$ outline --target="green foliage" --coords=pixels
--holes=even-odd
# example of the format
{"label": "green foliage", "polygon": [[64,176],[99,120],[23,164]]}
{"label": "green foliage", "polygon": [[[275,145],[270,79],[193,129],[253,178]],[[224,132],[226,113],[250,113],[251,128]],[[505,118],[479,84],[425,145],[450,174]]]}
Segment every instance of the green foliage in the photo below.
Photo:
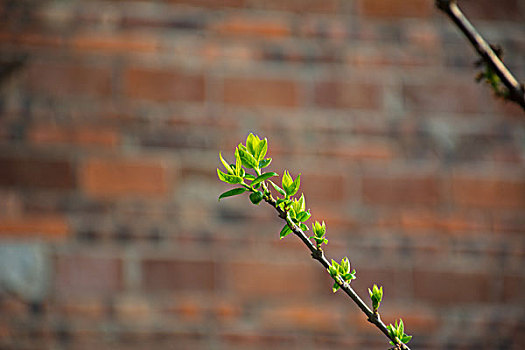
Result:
{"label": "green foliage", "polygon": [[[481,68],[480,72],[477,74],[475,79],[478,83],[483,81],[489,85],[492,89],[495,96],[501,98],[505,99],[509,99],[510,93],[508,89],[497,74],[495,70],[482,58],[475,62],[476,66]],[[498,45],[491,45],[491,48],[499,59],[503,62],[503,49]]]}
{"label": "green foliage", "polygon": [[270,180],[268,180],[269,182],[278,193],[284,196],[286,196],[286,192],[281,188],[273,182]]}
{"label": "green foliage", "polygon": [[218,168],[217,170],[218,176],[221,181],[231,184],[240,184],[243,182],[243,178],[239,176],[235,175],[226,174],[220,170]]}
{"label": "green foliage", "polygon": [[[392,338],[396,338],[403,343],[406,344],[412,339],[412,336],[408,335],[404,332],[404,325],[402,320],[400,319],[398,324],[397,320],[395,321],[395,325],[390,324],[387,327],[389,334]],[[392,341],[390,341],[391,345],[397,345]]]}
{"label": "green foliage", "polygon": [[[237,186],[221,194],[219,200],[248,192],[251,203],[256,205],[264,201],[270,204],[279,212],[279,216],[286,221],[279,234],[280,240],[291,233],[298,235],[309,247],[312,252],[312,256],[324,264],[325,259],[322,245],[328,243],[326,236],[326,222],[315,221],[312,226],[313,234],[308,240],[303,232],[310,230],[306,223],[311,217],[310,211],[307,207],[304,193],[300,197],[296,196],[300,186],[300,174],[294,179],[288,171],[283,172],[280,187],[270,179],[280,175],[275,172],[266,172],[262,173],[262,169],[270,165],[272,158],[265,158],[268,150],[268,144],[267,139],[261,139],[253,134],[249,134],[245,144],[239,144],[234,151],[235,163],[229,163],[219,152],[219,158],[225,170],[217,169],[217,173],[220,181]],[[344,285],[346,289],[351,281],[356,278],[356,271],[351,269],[350,260],[346,257],[339,263],[331,259],[328,270],[334,281],[332,288],[334,293]],[[405,334],[402,320],[398,323],[387,327],[392,343],[400,341],[406,344],[412,337]],[[374,284],[372,288],[368,290],[372,301],[374,315],[378,317],[377,312],[383,296],[383,288]],[[278,193],[274,198],[268,184]],[[367,313],[369,321],[372,316]]]}
{"label": "green foliage", "polygon": [[278,174],[274,172],[269,172],[261,175],[256,178],[254,178],[251,184],[251,186],[255,187],[255,188],[262,182],[274,176],[278,176]]}
{"label": "green foliage", "polygon": [[317,221],[316,220],[312,227],[314,235],[310,237],[310,239],[314,239],[317,249],[321,249],[320,248],[322,244],[327,244],[329,240],[325,238],[326,228],[325,222],[323,220],[322,224]]}
{"label": "green foliage", "polygon": [[348,258],[344,257],[340,263],[338,263],[332,259],[331,264],[328,269],[329,274],[333,277],[335,281],[333,285],[332,290],[334,293],[340,288],[340,284],[338,282],[338,276],[345,283],[349,283],[356,278],[356,273],[355,269],[350,272],[350,263]]}
{"label": "green foliage", "polygon": [[383,296],[383,290],[382,286],[378,288],[379,287],[375,284],[374,283],[372,290],[368,289],[370,297],[371,298],[374,312],[376,314]]}
{"label": "green foliage", "polygon": [[285,237],[292,232],[291,228],[286,223],[280,232],[280,239],[284,238]]}
{"label": "green foliage", "polygon": [[282,186],[288,197],[292,196],[296,194],[299,188],[300,184],[300,173],[298,176],[294,181],[288,171],[285,171],[282,178]]}
{"label": "green foliage", "polygon": [[236,188],[231,190],[230,190],[223,193],[219,196],[219,201],[224,198],[233,196],[241,194],[247,191],[247,189],[243,188]]}
{"label": "green foliage", "polygon": [[[258,188],[261,183],[273,176],[278,176],[278,174],[271,172],[262,174],[260,169],[269,165],[272,159],[268,158],[264,158],[267,152],[267,139],[262,140],[251,133],[246,140],[247,145],[239,144],[235,151],[234,155],[236,160],[235,164],[229,164],[223,157],[221,153],[219,153],[220,160],[226,171],[226,173],[217,168],[217,173],[220,180],[229,184],[240,184],[247,190],[253,191]],[[227,191],[219,199],[243,193],[239,191],[235,192]],[[254,170],[255,174],[248,174],[243,167]],[[250,186],[244,181],[252,181]],[[256,199],[256,195],[252,198]]]}

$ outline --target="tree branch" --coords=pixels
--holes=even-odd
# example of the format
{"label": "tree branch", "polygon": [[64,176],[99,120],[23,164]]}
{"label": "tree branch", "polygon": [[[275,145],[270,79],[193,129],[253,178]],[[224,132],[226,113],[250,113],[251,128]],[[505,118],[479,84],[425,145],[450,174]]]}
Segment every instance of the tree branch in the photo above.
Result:
{"label": "tree branch", "polygon": [[451,20],[455,23],[468,39],[486,64],[496,73],[508,90],[508,99],[518,104],[525,112],[525,88],[517,80],[504,64],[488,43],[484,39],[466,17],[458,6],[456,0],[436,0],[436,6],[451,18]]}
{"label": "tree branch", "polygon": [[[400,341],[397,337],[391,337],[386,326],[381,319],[379,314],[372,311],[352,288],[349,284],[345,282],[338,276],[336,279],[342,290],[348,295],[367,317],[368,321],[376,326],[387,338],[398,345],[394,349],[411,350],[408,346]],[[316,247],[307,236],[301,228],[291,221],[286,211],[280,208],[275,200],[271,195],[267,195],[263,199],[274,208],[278,213],[280,218],[286,221],[292,231],[307,247],[310,251],[313,259],[318,261],[325,269],[329,268],[330,264],[322,249]],[[263,182],[264,193],[269,193],[264,183]]]}

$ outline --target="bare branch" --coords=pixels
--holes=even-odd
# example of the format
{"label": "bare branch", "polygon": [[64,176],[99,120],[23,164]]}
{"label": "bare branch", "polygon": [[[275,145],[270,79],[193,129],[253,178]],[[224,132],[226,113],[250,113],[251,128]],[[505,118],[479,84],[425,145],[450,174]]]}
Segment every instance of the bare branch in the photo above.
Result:
{"label": "bare branch", "polygon": [[450,17],[453,22],[455,23],[468,39],[481,57],[490,68],[496,73],[508,90],[508,99],[518,104],[525,110],[525,89],[507,68],[492,48],[479,33],[466,17],[458,6],[456,0],[436,0],[436,6]]}

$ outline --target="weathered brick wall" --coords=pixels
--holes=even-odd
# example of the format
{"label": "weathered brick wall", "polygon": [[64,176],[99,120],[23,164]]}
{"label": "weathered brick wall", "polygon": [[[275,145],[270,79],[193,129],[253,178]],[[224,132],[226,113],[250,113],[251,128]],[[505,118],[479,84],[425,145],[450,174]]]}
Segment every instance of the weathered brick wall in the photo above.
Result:
{"label": "weathered brick wall", "polygon": [[[413,338],[413,349],[525,349],[525,116],[517,107],[495,100],[487,87],[474,84],[473,50],[449,20],[435,10],[431,0],[322,0],[24,1],[2,1],[0,7],[0,58],[27,55],[24,66],[0,82],[0,349],[386,349],[387,341],[342,294],[331,294],[330,279],[293,236],[279,242],[280,222],[271,208],[250,206],[246,197],[217,202],[217,195],[228,188],[216,180],[217,153],[229,153],[250,131],[269,138],[273,170],[302,172],[303,188],[314,218],[328,222],[329,257],[349,256],[358,274],[353,286],[364,297],[373,282],[384,285],[383,319],[388,323],[401,316]],[[483,34],[506,49],[506,61],[518,77],[525,78],[525,4],[522,0],[484,1],[467,0],[460,2]]]}

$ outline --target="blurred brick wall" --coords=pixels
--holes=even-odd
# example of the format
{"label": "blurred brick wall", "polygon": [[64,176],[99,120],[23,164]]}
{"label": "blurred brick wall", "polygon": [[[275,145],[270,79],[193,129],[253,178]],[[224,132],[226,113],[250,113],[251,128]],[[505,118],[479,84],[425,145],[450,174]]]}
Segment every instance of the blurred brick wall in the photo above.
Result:
{"label": "blurred brick wall", "polygon": [[[21,1],[2,1],[0,7],[0,55],[3,60],[26,54],[25,64],[0,84],[0,349],[387,349],[387,340],[365,321],[361,312],[341,294],[331,295],[329,278],[293,236],[279,242],[280,222],[271,208],[250,206],[246,197],[217,202],[217,195],[228,188],[216,180],[217,152],[229,153],[250,131],[269,138],[273,170],[302,172],[303,188],[315,219],[324,219],[328,224],[329,257],[349,256],[359,276],[352,284],[363,297],[373,282],[384,285],[383,319],[404,318],[414,349],[525,349],[525,115],[518,108],[494,99],[487,87],[474,84],[473,50],[449,20],[435,10],[431,0],[317,0]],[[525,78],[525,3],[519,0],[485,1],[464,0],[461,4],[487,39],[503,44],[508,64],[518,77]]]}

